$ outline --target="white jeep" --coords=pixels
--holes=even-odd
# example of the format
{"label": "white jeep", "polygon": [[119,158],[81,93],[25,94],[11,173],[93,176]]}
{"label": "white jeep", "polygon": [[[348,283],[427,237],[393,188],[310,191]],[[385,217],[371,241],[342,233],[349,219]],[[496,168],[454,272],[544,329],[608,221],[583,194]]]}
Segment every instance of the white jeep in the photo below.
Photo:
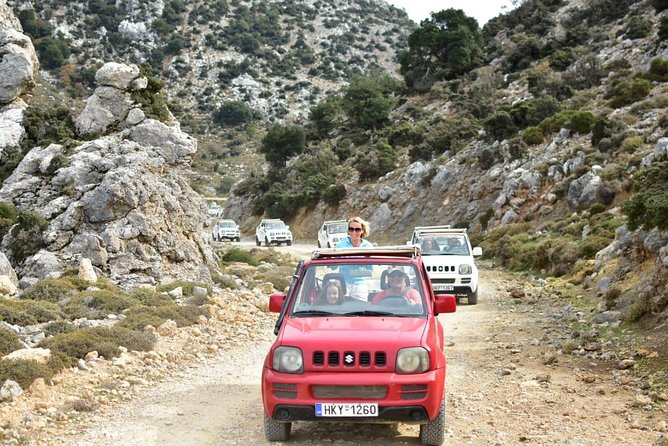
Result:
{"label": "white jeep", "polygon": [[293,237],[291,232],[282,220],[278,219],[263,219],[256,228],[256,245],[259,246],[264,242],[266,247],[273,243],[279,245],[285,242],[288,246],[292,245]]}
{"label": "white jeep", "polygon": [[447,225],[441,226],[429,226],[415,227],[412,238],[407,244],[420,245],[424,262],[435,294],[455,294],[458,302],[461,297],[467,298],[468,304],[475,305],[478,299],[479,284],[478,273],[474,258],[482,255],[482,248],[478,247],[472,248],[465,228],[454,229]]}
{"label": "white jeep", "polygon": [[239,242],[240,240],[240,231],[239,227],[234,220],[225,219],[217,221],[212,230],[212,237],[214,241],[220,242],[224,240],[236,241]]}
{"label": "white jeep", "polygon": [[317,235],[317,246],[320,248],[333,248],[341,238],[347,236],[347,220],[335,220],[333,221],[325,221],[320,228]]}

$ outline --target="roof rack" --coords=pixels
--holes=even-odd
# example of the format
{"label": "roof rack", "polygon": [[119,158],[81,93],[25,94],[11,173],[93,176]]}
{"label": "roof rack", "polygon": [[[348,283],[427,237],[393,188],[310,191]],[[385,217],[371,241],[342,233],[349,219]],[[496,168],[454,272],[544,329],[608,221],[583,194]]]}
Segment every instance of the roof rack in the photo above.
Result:
{"label": "roof rack", "polygon": [[364,256],[381,257],[406,257],[411,258],[415,257],[421,253],[421,248],[417,245],[392,245],[388,246],[383,246],[368,248],[339,248],[317,249],[311,254],[311,259],[337,258],[340,257],[360,257]]}
{"label": "roof rack", "polygon": [[414,234],[418,235],[421,234],[447,233],[454,234],[465,234],[468,230],[465,228],[451,228],[448,224],[443,226],[419,227],[414,228]]}

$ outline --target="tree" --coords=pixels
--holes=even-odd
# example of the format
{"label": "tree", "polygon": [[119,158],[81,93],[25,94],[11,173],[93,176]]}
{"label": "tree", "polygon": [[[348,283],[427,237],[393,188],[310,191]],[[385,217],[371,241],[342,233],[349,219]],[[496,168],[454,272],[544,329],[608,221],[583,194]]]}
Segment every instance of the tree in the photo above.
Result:
{"label": "tree", "polygon": [[286,126],[277,124],[271,127],[266,135],[262,140],[259,152],[264,154],[266,161],[275,167],[284,167],[288,159],[293,156],[302,153],[305,148],[305,133],[302,127],[294,125],[288,125]]}
{"label": "tree", "polygon": [[388,119],[389,114],[396,104],[396,100],[392,95],[396,87],[396,82],[385,73],[375,73],[367,76],[357,75],[352,78],[345,92],[343,100],[343,107],[350,121],[356,126],[367,129],[374,129]]}
{"label": "tree", "polygon": [[243,102],[241,101],[225,101],[220,107],[215,116],[215,120],[223,125],[232,127],[250,122],[252,121],[253,113],[252,109]]}
{"label": "tree", "polygon": [[450,8],[431,15],[431,19],[427,19],[422,22],[419,28],[412,32],[408,40],[409,49],[400,55],[401,74],[404,76],[407,86],[420,89],[424,88],[428,89],[435,80],[452,79],[459,75],[463,74],[478,66],[482,62],[483,50],[483,39],[476,20],[465,15],[462,10]]}

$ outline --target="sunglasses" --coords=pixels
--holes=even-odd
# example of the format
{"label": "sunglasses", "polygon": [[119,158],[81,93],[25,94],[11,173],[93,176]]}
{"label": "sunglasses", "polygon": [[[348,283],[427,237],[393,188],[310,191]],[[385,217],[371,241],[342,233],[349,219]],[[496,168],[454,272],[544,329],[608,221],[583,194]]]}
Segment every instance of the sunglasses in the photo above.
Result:
{"label": "sunglasses", "polygon": [[351,227],[348,227],[348,231],[357,232],[361,232],[362,230],[362,228],[360,227],[355,228]]}

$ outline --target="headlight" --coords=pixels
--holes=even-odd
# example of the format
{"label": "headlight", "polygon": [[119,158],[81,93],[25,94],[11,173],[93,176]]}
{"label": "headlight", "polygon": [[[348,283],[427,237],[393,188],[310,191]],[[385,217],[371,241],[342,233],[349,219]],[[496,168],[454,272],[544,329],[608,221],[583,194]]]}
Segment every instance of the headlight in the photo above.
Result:
{"label": "headlight", "polygon": [[275,349],[273,356],[273,370],[284,373],[303,373],[303,358],[301,350],[295,347],[290,347],[282,346]]}
{"label": "headlight", "polygon": [[429,370],[430,365],[429,362],[429,356],[427,350],[421,347],[412,347],[410,348],[406,348],[400,349],[397,355],[396,368],[396,373],[401,374],[406,374],[421,373]]}
{"label": "headlight", "polygon": [[462,275],[467,275],[472,273],[472,269],[471,265],[467,264],[461,264],[463,265],[459,265],[459,274]]}

